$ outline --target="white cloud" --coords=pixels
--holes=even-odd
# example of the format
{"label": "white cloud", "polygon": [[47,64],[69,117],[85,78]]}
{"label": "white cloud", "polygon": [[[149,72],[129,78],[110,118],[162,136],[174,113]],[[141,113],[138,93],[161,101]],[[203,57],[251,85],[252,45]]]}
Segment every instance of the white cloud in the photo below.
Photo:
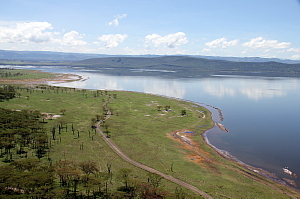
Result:
{"label": "white cloud", "polygon": [[286,93],[284,91],[280,90],[273,89],[275,90],[263,88],[258,86],[256,87],[252,86],[254,87],[241,88],[240,91],[242,94],[247,96],[248,98],[256,100],[263,98],[273,98],[281,96],[284,96]]}
{"label": "white cloud", "polygon": [[75,45],[73,46],[81,45],[85,45],[88,43],[86,42],[82,40],[81,41],[82,35],[77,32],[78,31],[71,31],[69,32],[64,34],[64,35],[61,42],[62,45]]}
{"label": "white cloud", "polygon": [[143,86],[144,88],[144,92],[147,93],[155,93],[161,95],[169,96],[179,98],[183,98],[185,94],[185,88],[178,84],[179,83],[175,80],[171,81],[160,81],[156,82],[150,81],[146,79]]}
{"label": "white cloud", "polygon": [[291,48],[286,51],[290,52],[296,52],[300,53],[300,48]]}
{"label": "white cloud", "polygon": [[200,52],[211,52],[211,49],[205,48]]}
{"label": "white cloud", "polygon": [[19,43],[26,44],[31,42],[36,43],[45,43],[50,42],[52,41],[54,36],[58,34],[57,32],[45,32],[45,30],[53,28],[51,24],[47,22],[29,22],[25,23],[17,23],[8,27],[4,26],[0,27],[0,42],[17,43]]}
{"label": "white cloud", "polygon": [[237,45],[239,41],[238,39],[234,40],[228,41],[227,40],[224,36],[223,38],[216,39],[212,41],[205,43],[205,45],[211,48],[215,48],[219,47],[226,48],[229,46],[233,46]]}
{"label": "white cloud", "polygon": [[108,23],[108,25],[118,27],[119,25],[119,19],[121,19],[127,17],[127,14],[123,14],[121,15],[116,15],[114,20]]}
{"label": "white cloud", "polygon": [[248,42],[243,43],[242,45],[246,47],[255,48],[271,48],[278,49],[287,48],[292,44],[289,42],[283,42],[279,43],[278,40],[269,40],[265,39],[262,37],[259,37],[252,39]]}
{"label": "white cloud", "polygon": [[294,55],[293,54],[292,59],[296,59],[299,60],[300,59],[300,55]]}
{"label": "white cloud", "polygon": [[146,47],[149,47],[149,44],[151,44],[155,47],[157,47],[161,45],[163,45],[166,47],[173,48],[180,45],[185,44],[188,42],[186,35],[182,32],[177,32],[177,33],[161,36],[157,34],[147,35],[145,38]]}
{"label": "white cloud", "polygon": [[[127,34],[110,34],[108,35],[103,35],[98,38],[99,41],[103,43],[106,48],[111,48],[116,47],[125,40],[128,36]],[[99,44],[99,42],[94,42],[97,44]]]}
{"label": "white cloud", "polygon": [[75,46],[81,45],[85,45],[88,43],[80,39],[84,36],[76,31],[71,31],[61,36],[59,32],[54,32],[46,31],[53,29],[51,23],[45,22],[18,22],[13,24],[12,23],[8,24],[11,26],[0,26],[0,42],[6,43],[23,44],[27,44],[31,43],[36,44],[57,44]]}
{"label": "white cloud", "polygon": [[223,85],[211,85],[208,83],[204,88],[204,90],[210,94],[221,98],[227,95],[231,96],[235,96],[236,94],[236,93],[235,89],[227,87]]}

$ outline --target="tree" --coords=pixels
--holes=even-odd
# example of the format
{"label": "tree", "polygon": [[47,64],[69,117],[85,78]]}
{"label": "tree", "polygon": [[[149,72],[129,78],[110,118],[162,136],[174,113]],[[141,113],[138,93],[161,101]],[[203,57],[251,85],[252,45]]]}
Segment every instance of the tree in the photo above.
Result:
{"label": "tree", "polygon": [[76,199],[77,189],[80,182],[81,178],[83,172],[77,168],[77,165],[70,161],[61,161],[55,164],[56,168],[55,171],[58,176],[59,176],[60,180],[61,186],[67,187],[67,188],[69,191],[72,186],[73,189],[73,193]]}
{"label": "tree", "polygon": [[26,171],[30,171],[39,166],[40,161],[38,159],[34,158],[25,158],[27,159],[23,159],[13,162],[11,165],[18,169],[22,172]]}
{"label": "tree", "polygon": [[97,120],[96,118],[91,118],[91,127],[94,128],[95,128],[95,124]]}
{"label": "tree", "polygon": [[167,194],[168,193],[157,188],[155,188],[148,183],[144,183],[142,184],[141,184],[138,191],[139,192],[139,196],[140,198],[151,199],[149,198],[157,199],[161,199],[165,198],[165,197]]}
{"label": "tree", "polygon": [[98,172],[98,169],[96,165],[96,162],[92,161],[87,161],[89,162],[81,162],[80,161],[79,166],[84,173],[88,175],[94,173]]}
{"label": "tree", "polygon": [[104,116],[102,116],[98,114],[96,116],[96,120],[99,121],[104,118],[102,117]]}
{"label": "tree", "polygon": [[65,115],[66,109],[61,109],[60,112],[64,115]]}
{"label": "tree", "polygon": [[123,168],[124,169],[120,169],[118,172],[117,177],[119,179],[124,183],[125,187],[128,187],[129,185],[130,177],[130,173],[132,173],[132,170],[131,169]]}
{"label": "tree", "polygon": [[158,105],[157,107],[158,111],[161,111],[162,106]]}
{"label": "tree", "polygon": [[163,107],[166,109],[164,110],[169,111],[170,107],[171,106],[167,105]]}
{"label": "tree", "polygon": [[148,178],[148,183],[150,183],[154,188],[158,188],[160,184],[162,179],[163,179],[163,177],[157,174],[153,173],[149,173],[147,174]]}
{"label": "tree", "polygon": [[181,110],[181,114],[182,116],[186,115],[186,110]]}

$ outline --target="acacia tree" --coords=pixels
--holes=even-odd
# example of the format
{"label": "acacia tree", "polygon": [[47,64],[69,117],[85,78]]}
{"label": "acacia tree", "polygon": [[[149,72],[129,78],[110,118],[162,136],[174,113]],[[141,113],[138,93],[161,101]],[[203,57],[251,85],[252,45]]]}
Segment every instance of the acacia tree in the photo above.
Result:
{"label": "acacia tree", "polygon": [[129,187],[130,175],[132,172],[132,170],[127,168],[123,168],[119,170],[117,176],[117,178],[121,180],[124,184],[127,189],[128,185]]}
{"label": "acacia tree", "polygon": [[163,178],[163,177],[157,174],[153,173],[148,173],[147,175],[148,179],[148,183],[150,183],[154,188],[158,188],[160,186],[161,182],[161,181]]}
{"label": "acacia tree", "polygon": [[98,169],[96,165],[96,162],[92,161],[87,161],[89,162],[81,162],[78,164],[80,168],[85,174],[90,175],[90,174],[98,172]]}
{"label": "acacia tree", "polygon": [[163,107],[166,109],[164,110],[169,111],[170,107],[171,106],[167,105]]}
{"label": "acacia tree", "polygon": [[161,111],[162,106],[158,105],[157,107],[158,111]]}
{"label": "acacia tree", "polygon": [[61,109],[60,112],[64,115],[65,115],[66,109]]}
{"label": "acacia tree", "polygon": [[97,120],[96,118],[91,118],[91,127],[94,128],[95,128],[95,124]]}

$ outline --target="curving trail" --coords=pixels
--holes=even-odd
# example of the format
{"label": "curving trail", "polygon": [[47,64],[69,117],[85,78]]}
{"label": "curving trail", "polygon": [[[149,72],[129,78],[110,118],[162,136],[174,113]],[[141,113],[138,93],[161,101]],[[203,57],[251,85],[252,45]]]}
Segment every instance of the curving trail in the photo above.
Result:
{"label": "curving trail", "polygon": [[[163,177],[168,180],[173,182],[184,187],[193,191],[199,194],[205,198],[209,199],[213,199],[210,195],[189,184],[182,181],[171,176],[165,174],[152,168],[135,161],[130,158],[125,154],[101,131],[100,126],[100,125],[102,121],[99,121],[96,126],[97,127],[96,129],[97,131],[102,137],[109,146],[122,158],[126,161],[133,165],[134,165],[149,172],[157,174]],[[108,119],[110,117],[111,113],[108,109],[107,111],[107,114],[105,119],[104,120]],[[103,107],[106,107],[106,104],[113,99],[111,98],[110,100],[106,101],[103,105]]]}

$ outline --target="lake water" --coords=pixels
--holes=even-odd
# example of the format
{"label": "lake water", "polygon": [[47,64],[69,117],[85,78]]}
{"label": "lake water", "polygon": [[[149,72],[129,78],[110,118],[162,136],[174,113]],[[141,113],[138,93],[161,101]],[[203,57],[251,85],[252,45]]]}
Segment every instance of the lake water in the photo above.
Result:
{"label": "lake water", "polygon": [[[180,98],[217,107],[222,111],[224,118],[222,122],[216,113],[213,119],[217,122],[221,122],[230,132],[211,129],[207,135],[209,142],[218,148],[227,151],[232,155],[236,157],[243,162],[255,167],[261,168],[275,174],[281,178],[293,179],[300,187],[300,85],[300,78],[266,77],[230,76],[214,76],[203,78],[175,78],[157,77],[154,70],[152,76],[113,76],[93,71],[86,71],[79,69],[52,67],[29,67],[29,69],[38,69],[49,72],[70,73],[81,75],[88,78],[87,80],[61,84],[55,84],[58,86],[65,86],[78,88],[93,89],[126,90],[157,94],[172,97]],[[299,178],[294,179],[287,174],[283,172],[283,167],[287,167],[294,173],[299,174]]]}

